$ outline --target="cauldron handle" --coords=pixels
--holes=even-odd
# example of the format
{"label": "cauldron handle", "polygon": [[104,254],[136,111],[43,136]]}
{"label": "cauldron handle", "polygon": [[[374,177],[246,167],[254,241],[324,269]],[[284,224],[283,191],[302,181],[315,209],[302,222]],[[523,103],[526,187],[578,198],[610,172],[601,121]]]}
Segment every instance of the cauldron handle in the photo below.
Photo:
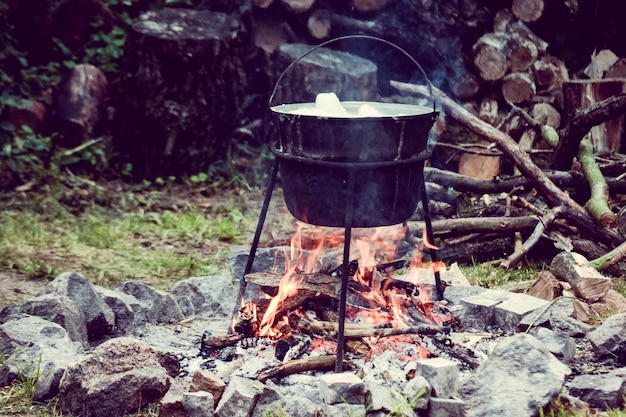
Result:
{"label": "cauldron handle", "polygon": [[425,80],[433,103],[433,112],[436,112],[436,105],[434,97],[432,85],[425,71],[415,58],[406,51],[397,45],[385,39],[374,36],[361,34],[352,34],[331,39],[313,47],[289,64],[283,72],[281,73],[276,82],[271,95],[268,101],[268,107],[272,108],[272,103],[277,92],[280,83],[289,70],[305,57],[314,51],[327,45],[338,41],[350,39],[367,39],[381,42],[396,49],[408,58],[418,69]]}

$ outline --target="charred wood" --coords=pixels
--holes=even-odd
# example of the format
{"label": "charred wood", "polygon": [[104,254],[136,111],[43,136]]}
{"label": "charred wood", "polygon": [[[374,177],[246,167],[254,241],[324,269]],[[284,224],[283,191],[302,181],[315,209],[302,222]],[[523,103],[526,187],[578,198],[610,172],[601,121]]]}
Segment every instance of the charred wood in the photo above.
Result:
{"label": "charred wood", "polygon": [[[316,356],[300,359],[298,359],[270,367],[258,373],[256,379],[263,382],[271,378],[279,378],[298,373],[310,371],[328,371],[333,369],[337,358],[333,355],[325,355],[321,356]],[[344,366],[348,365],[346,362]]]}

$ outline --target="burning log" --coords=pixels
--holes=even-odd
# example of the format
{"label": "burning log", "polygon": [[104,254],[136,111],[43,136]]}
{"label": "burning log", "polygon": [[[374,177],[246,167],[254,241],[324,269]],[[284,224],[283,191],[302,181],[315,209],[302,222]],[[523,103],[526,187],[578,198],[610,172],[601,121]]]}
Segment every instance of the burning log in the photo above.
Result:
{"label": "burning log", "polygon": [[322,356],[317,356],[294,360],[270,367],[258,373],[256,379],[263,382],[271,378],[279,378],[298,373],[310,371],[327,371],[332,370],[335,366],[336,357],[333,355],[326,355]]}

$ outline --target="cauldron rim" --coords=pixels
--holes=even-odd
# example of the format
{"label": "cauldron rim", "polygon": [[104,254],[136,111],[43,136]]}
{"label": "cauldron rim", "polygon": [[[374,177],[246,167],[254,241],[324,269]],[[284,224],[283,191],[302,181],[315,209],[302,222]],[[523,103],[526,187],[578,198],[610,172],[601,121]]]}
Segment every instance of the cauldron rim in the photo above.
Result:
{"label": "cauldron rim", "polygon": [[[302,113],[298,113],[298,110],[316,108],[315,102],[292,103],[275,105],[269,108],[273,114],[290,117],[299,117],[317,119],[360,120],[368,120],[381,121],[390,119],[395,120],[410,119],[410,118],[430,116],[439,113],[430,107],[419,105],[400,103],[387,103],[371,101],[342,101],[341,103],[348,112],[352,114],[348,117],[340,115],[319,115]],[[381,115],[371,116],[360,116],[355,114],[361,105],[368,105],[381,112]]]}

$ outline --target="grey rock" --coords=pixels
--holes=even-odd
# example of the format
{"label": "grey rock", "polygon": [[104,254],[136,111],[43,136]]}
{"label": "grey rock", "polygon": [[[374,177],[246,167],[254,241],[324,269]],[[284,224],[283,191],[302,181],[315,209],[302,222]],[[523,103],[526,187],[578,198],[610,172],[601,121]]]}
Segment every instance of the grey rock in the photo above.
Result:
{"label": "grey rock", "polygon": [[80,308],[84,314],[89,341],[96,341],[111,333],[115,323],[115,316],[112,310],[100,297],[86,278],[77,272],[67,272],[59,275],[43,289],[42,294],[50,294],[65,295],[74,301]]}
{"label": "grey rock", "polygon": [[93,350],[91,354],[68,368],[59,383],[59,407],[62,412],[80,416],[109,417],[123,416],[125,412],[136,411],[150,403],[157,402],[165,395],[171,384],[171,379],[167,369],[162,362],[166,355],[137,340],[127,337],[123,337],[106,341]]}
{"label": "grey rock", "polygon": [[558,358],[565,363],[569,363],[576,353],[576,346],[574,338],[573,338],[566,333],[562,333],[551,330],[544,327],[539,327],[531,329],[530,333],[540,341]]}
{"label": "grey rock", "polygon": [[129,294],[94,285],[94,289],[111,309],[115,316],[115,322],[114,333],[122,335],[134,328],[142,325],[148,322],[146,306],[138,301],[135,297]]}
{"label": "grey rock", "polygon": [[319,415],[320,409],[319,398],[317,403],[304,396],[300,395],[297,389],[293,390],[288,387],[278,386],[270,381],[265,384],[264,389],[257,402],[251,417],[264,417],[270,415],[277,415],[279,411],[291,417],[315,417]]}
{"label": "grey rock", "polygon": [[6,358],[0,369],[0,385],[7,385],[19,378],[37,378],[34,396],[35,400],[47,400],[57,395],[61,378],[68,367],[83,356],[84,352],[82,344],[71,340],[66,331],[59,325],[35,316],[25,316],[19,319],[9,321],[0,326],[0,349]]}
{"label": "grey rock", "polygon": [[463,309],[458,312],[458,317],[460,321],[466,329],[481,330],[486,330],[490,327],[495,325],[496,306],[505,300],[513,296],[513,294],[509,292],[501,290],[488,290],[475,295],[463,298],[459,302]]}
{"label": "grey rock", "polygon": [[428,417],[465,417],[467,405],[463,400],[456,398],[432,398],[429,404]]}
{"label": "grey rock", "polygon": [[320,396],[323,403],[331,405],[342,403],[351,404],[358,404],[363,405],[365,402],[365,386],[362,380],[352,373],[348,372],[321,375],[319,382]]}
{"label": "grey rock", "polygon": [[426,379],[422,376],[416,375],[409,381],[407,383],[403,390],[404,395],[409,403],[413,404],[413,409],[416,411],[423,411],[427,409],[431,396],[432,388]]}
{"label": "grey rock", "polygon": [[586,337],[591,343],[597,356],[601,358],[611,356],[617,358],[622,364],[626,364],[626,338],[623,337],[626,333],[626,313],[621,313],[608,317],[603,323],[593,330],[588,333]]}
{"label": "grey rock", "polygon": [[183,394],[182,405],[189,416],[198,417],[214,417],[214,398],[210,393],[203,391],[198,392],[191,392]]}
{"label": "grey rock", "polygon": [[568,393],[586,402],[592,407],[606,410],[616,408],[621,408],[623,404],[623,398],[626,393],[626,381],[622,378],[613,374],[604,374],[600,375],[579,375],[574,377],[567,385]]}
{"label": "grey rock", "polygon": [[450,360],[443,358],[428,358],[417,360],[417,372],[427,380],[432,389],[432,397],[449,398],[457,394],[459,383],[460,369],[456,363]]}
{"label": "grey rock", "polygon": [[208,277],[194,277],[180,281],[173,285],[170,291],[179,301],[186,298],[190,301],[193,307],[194,314],[210,312],[214,314],[223,316],[231,314],[236,299],[235,295],[237,290],[233,282],[222,277],[210,276]]}
{"label": "grey rock", "polygon": [[182,320],[184,316],[174,296],[166,292],[157,290],[139,281],[127,281],[120,284],[116,287],[117,290],[133,296],[146,308],[149,323],[173,323]]}
{"label": "grey rock", "polygon": [[215,410],[215,415],[219,417],[249,417],[254,409],[259,397],[264,392],[264,384],[258,381],[238,376],[233,376],[229,382]]}
{"label": "grey rock", "polygon": [[60,325],[66,330],[71,340],[82,344],[85,348],[89,347],[85,317],[81,309],[76,302],[64,295],[54,294],[43,294],[22,303],[16,303],[12,304],[3,310],[3,315],[6,315],[9,320],[11,316],[18,317],[21,313],[29,315],[41,317],[47,320]]}
{"label": "grey rock", "polygon": [[513,293],[512,296],[498,304],[495,308],[495,325],[499,328],[506,332],[512,333],[518,331],[518,326],[523,317],[537,310],[541,310],[547,306],[548,302],[542,299],[521,293],[522,294]]}
{"label": "grey rock", "polygon": [[533,336],[526,334],[518,334],[503,339],[495,348],[486,361],[460,386],[459,395],[468,405],[468,417],[505,415],[509,417],[526,417],[535,415],[539,408],[547,404],[561,393],[566,376],[570,373],[570,369],[553,356],[546,347]]}
{"label": "grey rock", "polygon": [[414,408],[410,406],[402,392],[397,387],[393,388],[376,382],[369,381],[365,382],[366,398],[366,406],[368,412],[379,411],[383,411],[388,414],[392,412],[394,416],[403,417],[415,417],[416,415]]}

